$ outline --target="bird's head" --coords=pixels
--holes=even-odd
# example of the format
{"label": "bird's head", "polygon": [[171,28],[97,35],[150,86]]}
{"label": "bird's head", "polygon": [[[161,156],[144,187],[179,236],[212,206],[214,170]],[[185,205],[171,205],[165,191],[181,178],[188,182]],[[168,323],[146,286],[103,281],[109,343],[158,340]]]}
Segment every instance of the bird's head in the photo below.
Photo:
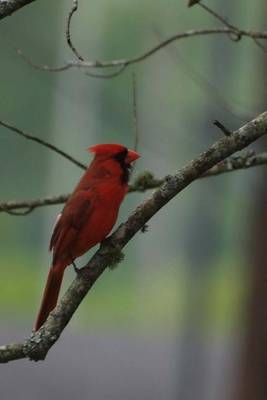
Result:
{"label": "bird's head", "polygon": [[133,162],[137,160],[140,156],[136,151],[130,150],[126,147],[120,144],[97,144],[86,149],[90,152],[95,154],[95,158],[94,160],[98,162],[105,163],[107,168],[112,169],[117,169],[119,166],[123,173],[123,180],[128,182],[129,175],[129,171]]}
{"label": "bird's head", "polygon": [[113,158],[119,160],[123,160],[126,164],[130,164],[139,158],[140,156],[137,152],[128,149],[124,146],[120,144],[98,144],[88,148],[87,150],[92,153],[95,153],[96,157],[103,158]]}

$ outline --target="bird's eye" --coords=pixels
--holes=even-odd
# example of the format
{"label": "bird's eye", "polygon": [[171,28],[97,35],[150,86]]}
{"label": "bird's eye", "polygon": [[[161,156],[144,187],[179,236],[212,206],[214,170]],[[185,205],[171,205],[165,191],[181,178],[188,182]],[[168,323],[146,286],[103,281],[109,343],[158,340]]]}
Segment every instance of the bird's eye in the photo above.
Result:
{"label": "bird's eye", "polygon": [[124,149],[113,157],[115,160],[121,163],[122,162],[124,162],[128,152],[128,149],[126,148]]}

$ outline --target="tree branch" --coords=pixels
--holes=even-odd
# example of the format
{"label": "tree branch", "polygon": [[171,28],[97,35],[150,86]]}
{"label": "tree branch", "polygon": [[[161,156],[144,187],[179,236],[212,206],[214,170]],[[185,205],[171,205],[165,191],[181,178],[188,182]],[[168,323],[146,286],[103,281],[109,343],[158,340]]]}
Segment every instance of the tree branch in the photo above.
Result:
{"label": "tree branch", "polygon": [[[116,71],[115,76],[125,70],[129,66],[143,61],[150,57],[175,41],[191,37],[216,34],[235,36],[238,34],[240,38],[245,37],[249,37],[253,39],[267,39],[267,32],[265,31],[261,32],[234,28],[225,27],[222,28],[190,30],[180,33],[175,34],[157,44],[141,54],[135,57],[122,59],[99,61],[70,61],[58,67],[53,67],[46,65],[39,65],[33,62],[22,53],[21,49],[17,50],[18,53],[28,64],[37,69],[52,72],[60,72],[75,68],[85,69],[100,68],[105,68],[122,67],[120,71]],[[114,76],[112,73],[111,76],[104,76],[106,77],[110,77]],[[99,75],[97,77],[101,78],[103,76]]]}
{"label": "tree branch", "polygon": [[72,41],[70,30],[70,26],[72,18],[74,14],[78,9],[78,0],[73,0],[73,5],[69,13],[67,18],[66,35],[67,42],[69,47],[74,54],[80,61],[84,61],[84,59],[83,57],[78,51],[74,45]]}
{"label": "tree branch", "polygon": [[[199,179],[215,176],[239,170],[247,169],[253,167],[267,165],[267,152],[256,154],[253,152],[248,152],[247,154],[229,158],[213,167],[209,171],[198,178]],[[0,212],[4,212],[11,213],[11,215],[25,215],[37,208],[45,206],[62,204],[66,202],[70,194],[53,196],[38,199],[17,201],[0,202]],[[144,192],[148,190],[159,188],[169,177],[157,178],[149,171],[145,171],[137,176],[129,187],[129,193],[140,192]],[[26,211],[19,212],[13,210],[22,210],[26,208]]]}
{"label": "tree branch", "polygon": [[0,0],[0,19],[2,19],[10,15],[21,8],[35,1],[36,0]]}
{"label": "tree branch", "polygon": [[45,147],[46,147],[67,159],[79,167],[83,169],[87,169],[87,166],[67,153],[62,150],[54,145],[46,141],[24,131],[8,123],[1,120],[0,121],[0,125],[1,125],[27,139],[38,143]]}
{"label": "tree branch", "polygon": [[49,316],[46,322],[37,332],[33,332],[30,338],[26,339],[23,345],[19,343],[0,347],[0,362],[7,362],[15,359],[24,358],[28,358],[34,360],[40,360],[45,359],[47,353],[52,346],[58,339],[62,332],[81,302],[95,282],[109,265],[114,262],[114,257],[117,257],[123,248],[144,225],[163,207],[172,199],[195,180],[200,177],[232,154],[243,149],[256,140],[267,133],[267,112],[265,112],[236,131],[232,135],[223,137],[212,145],[209,149],[201,154],[193,160],[189,162],[175,174],[167,177],[163,185],[153,193],[151,197],[138,206],[125,223],[121,224],[115,232],[101,244],[100,248],[77,276],[55,309]]}

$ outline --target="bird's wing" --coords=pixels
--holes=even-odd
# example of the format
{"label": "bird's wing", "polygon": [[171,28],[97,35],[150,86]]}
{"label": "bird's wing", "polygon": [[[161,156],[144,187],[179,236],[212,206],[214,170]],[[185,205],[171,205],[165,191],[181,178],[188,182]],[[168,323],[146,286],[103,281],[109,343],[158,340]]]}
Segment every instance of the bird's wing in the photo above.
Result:
{"label": "bird's wing", "polygon": [[58,257],[64,254],[65,250],[71,249],[72,245],[76,239],[78,234],[83,227],[88,221],[93,210],[93,193],[86,191],[79,191],[73,194],[68,201],[65,206],[57,222],[53,231],[51,239],[49,248],[53,251],[53,264],[56,263]]}

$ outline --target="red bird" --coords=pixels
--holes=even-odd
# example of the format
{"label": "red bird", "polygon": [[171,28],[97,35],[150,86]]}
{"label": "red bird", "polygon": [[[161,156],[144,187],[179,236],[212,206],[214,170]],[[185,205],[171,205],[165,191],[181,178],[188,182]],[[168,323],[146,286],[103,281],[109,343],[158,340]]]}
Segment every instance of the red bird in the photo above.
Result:
{"label": "red bird", "polygon": [[61,214],[58,217],[50,242],[50,248],[53,252],[53,259],[49,272],[40,309],[35,326],[36,331],[40,328],[46,320],[49,314],[56,306],[64,271],[67,266],[74,263],[74,260],[85,253],[91,248],[102,241],[109,234],[117,219],[119,208],[128,190],[128,184],[129,174],[132,162],[139,158],[139,154],[135,151],[131,151],[119,144],[100,144],[87,148],[89,152],[95,153],[95,157],[66,203]]}

